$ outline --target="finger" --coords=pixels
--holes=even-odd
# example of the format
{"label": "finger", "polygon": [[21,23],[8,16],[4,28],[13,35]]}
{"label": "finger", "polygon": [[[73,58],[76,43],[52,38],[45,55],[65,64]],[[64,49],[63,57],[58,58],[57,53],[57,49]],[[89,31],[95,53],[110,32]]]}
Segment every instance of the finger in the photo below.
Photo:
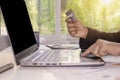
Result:
{"label": "finger", "polygon": [[90,47],[81,54],[81,56],[85,56],[91,53],[91,51],[94,45],[93,45]]}
{"label": "finger", "polygon": [[73,23],[75,24],[74,25],[75,27],[84,28],[84,25],[81,25],[83,24],[78,21],[77,21]]}
{"label": "finger", "polygon": [[99,57],[101,56],[98,54],[98,49],[99,51],[100,43],[98,39],[96,42],[97,43],[95,43],[83,53],[83,56],[85,56],[91,53]]}
{"label": "finger", "polygon": [[108,54],[106,51],[102,51],[98,53],[100,54],[98,55],[104,56]]}
{"label": "finger", "polygon": [[75,27],[77,28],[81,25],[77,23],[79,22],[75,22],[74,24],[74,28]]}
{"label": "finger", "polygon": [[107,54],[107,51],[105,50],[107,50],[105,45],[104,44],[104,40],[98,40],[98,45],[96,45],[100,47],[99,48],[97,53],[99,56],[103,56]]}
{"label": "finger", "polygon": [[76,33],[76,31],[72,31],[71,33],[70,31],[70,35],[73,37],[75,37]]}
{"label": "finger", "polygon": [[67,26],[67,28],[74,28],[74,24],[72,23],[68,23]]}
{"label": "finger", "polygon": [[74,31],[78,32],[77,31],[76,28],[72,27],[73,28],[68,28],[68,32],[70,33]]}
{"label": "finger", "polygon": [[108,54],[107,49],[107,47],[102,44],[100,47],[99,51],[98,52],[99,55],[104,56]]}
{"label": "finger", "polygon": [[68,18],[64,21],[67,23],[72,23],[72,20],[69,18]]}
{"label": "finger", "polygon": [[98,39],[94,45],[93,50],[91,52],[95,55],[99,57],[102,55],[99,54],[99,50],[101,45],[101,41],[99,40]]}

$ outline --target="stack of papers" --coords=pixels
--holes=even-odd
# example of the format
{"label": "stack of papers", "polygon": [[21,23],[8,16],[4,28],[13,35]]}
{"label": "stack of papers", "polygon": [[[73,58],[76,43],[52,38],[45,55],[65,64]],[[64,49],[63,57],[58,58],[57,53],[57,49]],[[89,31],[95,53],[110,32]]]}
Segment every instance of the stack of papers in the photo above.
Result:
{"label": "stack of papers", "polygon": [[109,62],[120,63],[120,56],[107,55],[105,56],[102,57],[102,58],[105,62]]}

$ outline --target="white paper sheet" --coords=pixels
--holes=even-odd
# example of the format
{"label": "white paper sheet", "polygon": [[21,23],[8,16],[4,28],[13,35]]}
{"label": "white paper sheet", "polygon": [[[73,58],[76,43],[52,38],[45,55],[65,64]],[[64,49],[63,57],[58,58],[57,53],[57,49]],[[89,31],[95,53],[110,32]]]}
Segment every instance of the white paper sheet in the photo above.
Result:
{"label": "white paper sheet", "polygon": [[61,80],[116,80],[120,78],[120,65],[109,63],[104,66],[100,67],[85,67],[87,68],[83,67],[70,67],[56,68],[50,68],[50,71],[55,74],[58,79]]}
{"label": "white paper sheet", "polygon": [[108,55],[107,56],[103,56],[102,59],[106,62],[111,62],[120,63],[120,56],[116,56]]}

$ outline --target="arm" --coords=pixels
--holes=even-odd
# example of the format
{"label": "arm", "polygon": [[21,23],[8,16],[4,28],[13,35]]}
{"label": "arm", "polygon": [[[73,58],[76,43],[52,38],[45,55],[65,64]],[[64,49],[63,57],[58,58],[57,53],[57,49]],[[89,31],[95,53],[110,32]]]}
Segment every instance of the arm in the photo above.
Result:
{"label": "arm", "polygon": [[96,42],[98,40],[96,39],[100,39],[116,42],[120,42],[120,32],[113,33],[109,33],[101,32],[97,30],[89,28],[85,26],[79,21],[72,22],[72,20],[68,18],[67,20],[66,18],[66,20],[68,31],[72,37],[80,38],[79,44],[82,49],[86,49]]}
{"label": "arm", "polygon": [[80,37],[79,44],[82,49],[86,49],[96,42],[98,38],[99,39],[102,39],[110,41],[117,42],[119,43],[120,41],[120,32],[112,33],[107,33],[98,31],[94,29],[88,28],[88,30],[87,37],[85,39],[81,38]]}
{"label": "arm", "polygon": [[119,56],[120,54],[120,48],[119,50],[120,46],[120,43],[108,41],[106,40],[98,39],[95,43],[90,46],[87,50],[84,50],[86,51],[82,53],[82,56],[85,56],[91,53],[99,57],[104,56],[110,54],[108,55]]}

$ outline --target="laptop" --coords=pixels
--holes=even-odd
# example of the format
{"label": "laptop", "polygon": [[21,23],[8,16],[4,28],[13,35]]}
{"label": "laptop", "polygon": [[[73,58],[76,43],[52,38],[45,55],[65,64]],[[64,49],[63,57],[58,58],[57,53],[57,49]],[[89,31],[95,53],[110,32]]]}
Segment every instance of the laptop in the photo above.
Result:
{"label": "laptop", "polygon": [[29,16],[26,5],[24,1],[25,0],[1,0],[1,8],[6,25],[7,30],[12,47],[15,58],[17,64],[23,66],[50,66],[54,67],[59,66],[93,66],[102,66],[106,63],[100,58],[96,58],[96,59],[91,58],[83,57],[80,56],[80,49],[74,50],[66,50],[48,49],[43,49],[45,50],[40,49],[39,45],[36,40]]}

